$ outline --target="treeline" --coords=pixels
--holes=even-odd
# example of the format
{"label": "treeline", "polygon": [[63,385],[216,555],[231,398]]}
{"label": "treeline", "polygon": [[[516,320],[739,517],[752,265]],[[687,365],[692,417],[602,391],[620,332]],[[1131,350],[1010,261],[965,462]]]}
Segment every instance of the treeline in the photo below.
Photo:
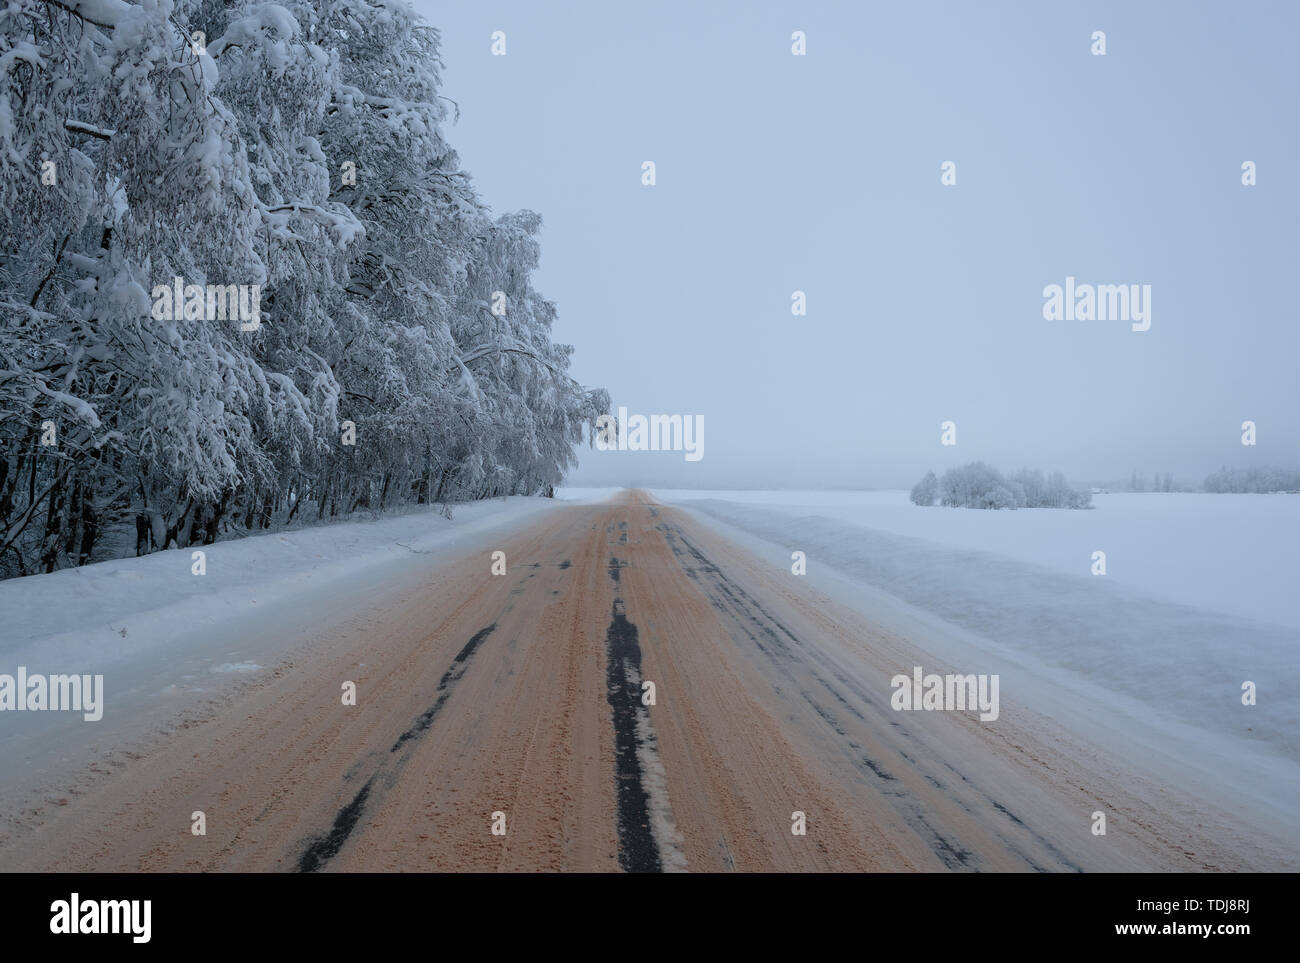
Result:
{"label": "treeline", "polygon": [[981,461],[947,470],[940,478],[931,470],[911,490],[911,502],[921,506],[933,506],[937,502],[946,507],[962,507],[982,509],[1056,508],[1080,509],[1091,507],[1091,493],[1072,489],[1064,476],[1059,471],[1046,475],[1042,472],[1028,469],[1006,476]]}
{"label": "treeline", "polygon": [[214,540],[229,532],[366,509],[550,491],[609,395],[577,385],[567,374],[572,348],[549,340],[555,308],[532,287],[540,219],[531,212],[493,216],[442,134],[452,106],[440,93],[439,34],[402,4],[373,0],[262,3],[255,0],[9,0],[0,18],[0,577],[52,570],[105,557]]}
{"label": "treeline", "polygon": [[1144,475],[1134,469],[1131,475],[1128,490],[1132,492],[1173,492],[1179,490],[1175,485],[1172,473],[1162,474],[1158,472],[1153,474],[1149,489]]}
{"label": "treeline", "polygon": [[1219,471],[1212,473],[1206,477],[1203,488],[1206,492],[1219,493],[1256,493],[1291,492],[1300,491],[1300,470],[1289,470],[1271,467],[1244,469],[1231,469],[1222,466]]}

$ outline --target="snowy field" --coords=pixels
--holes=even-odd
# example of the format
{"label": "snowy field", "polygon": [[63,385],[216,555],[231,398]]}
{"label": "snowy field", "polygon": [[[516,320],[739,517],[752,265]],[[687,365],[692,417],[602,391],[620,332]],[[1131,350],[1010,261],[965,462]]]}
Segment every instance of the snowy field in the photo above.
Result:
{"label": "snowy field", "polygon": [[[1149,710],[1231,738],[1243,738],[1300,760],[1300,619],[1293,590],[1295,547],[1300,541],[1300,498],[1289,496],[1130,494],[1094,496],[1095,510],[987,511],[913,507],[904,492],[747,492],[659,490],[656,499],[687,508],[774,545],[806,551],[810,578],[819,565],[945,621],[992,653],[1028,658],[1061,676],[1132,700]],[[1259,704],[1247,710],[1239,701],[1244,679],[1258,684]],[[1107,552],[1108,575],[1090,575],[1091,552]]]}
{"label": "snowy field", "polygon": [[951,547],[992,553],[1091,580],[1092,552],[1105,551],[1108,580],[1166,600],[1300,629],[1300,593],[1294,589],[1300,564],[1300,496],[1157,493],[1094,494],[1092,510],[1033,510],[999,511],[916,507],[909,502],[906,491],[727,491],[663,490],[654,493],[663,502],[681,502],[711,499],[756,506],[783,514],[835,519],[856,526],[929,540]]}

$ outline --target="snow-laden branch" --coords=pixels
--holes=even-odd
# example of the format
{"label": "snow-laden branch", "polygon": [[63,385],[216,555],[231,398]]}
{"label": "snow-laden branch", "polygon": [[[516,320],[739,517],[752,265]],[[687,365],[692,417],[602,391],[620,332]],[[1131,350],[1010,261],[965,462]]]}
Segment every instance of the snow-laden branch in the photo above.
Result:
{"label": "snow-laden branch", "polygon": [[39,392],[71,410],[80,419],[93,428],[101,427],[100,419],[94,408],[82,399],[62,391],[52,390],[45,385],[43,378],[37,376],[32,382],[33,387]]}
{"label": "snow-laden branch", "polygon": [[[518,354],[530,358],[555,373],[565,375],[558,368],[532,351],[523,347],[491,343],[477,346],[464,355],[459,356],[458,361],[464,364],[498,353],[505,353]],[[454,367],[448,371],[455,371]]]}
{"label": "snow-laden branch", "polygon": [[346,208],[342,211],[333,211],[315,204],[294,201],[269,206],[258,201],[257,207],[267,221],[279,226],[283,219],[272,218],[271,215],[301,214],[310,216],[325,224],[333,233],[339,246],[344,248],[355,239],[365,235],[365,225]]}
{"label": "snow-laden branch", "polygon": [[533,351],[523,347],[492,343],[477,346],[465,354],[456,357],[452,366],[447,369],[448,374],[454,373],[459,369],[468,374],[468,369],[464,367],[471,362],[499,353],[517,354],[528,358],[543,366],[578,390],[585,393],[590,391],[562,370],[538,355]]}
{"label": "snow-laden branch", "polygon": [[64,121],[64,128],[71,132],[83,134],[105,140],[110,140],[116,132],[115,130],[103,128],[76,120],[68,119]]}
{"label": "snow-laden branch", "polygon": [[106,29],[114,29],[131,10],[133,5],[122,0],[44,0],[48,5],[62,9],[75,14],[91,24]]}

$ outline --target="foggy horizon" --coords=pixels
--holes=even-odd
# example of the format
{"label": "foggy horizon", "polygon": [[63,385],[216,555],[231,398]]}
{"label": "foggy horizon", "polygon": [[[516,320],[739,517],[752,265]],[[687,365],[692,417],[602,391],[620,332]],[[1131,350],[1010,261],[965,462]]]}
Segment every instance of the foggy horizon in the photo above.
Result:
{"label": "foggy horizon", "polygon": [[[446,92],[462,113],[450,131],[484,201],[499,213],[527,207],[543,216],[538,290],[557,305],[556,340],[575,345],[572,374],[634,412],[704,416],[705,457],[580,449],[568,486],[907,488],[924,474],[980,459],[1002,470],[1061,471],[1080,485],[1162,473],[1194,487],[1218,467],[1297,467],[1300,433],[1294,422],[1295,309],[1279,284],[1297,255],[1289,218],[1300,198],[1286,166],[1297,147],[1287,84],[1288,35],[1268,16],[1228,24],[1229,11],[1189,10],[1177,19],[1120,4],[1062,8],[1025,4],[985,11],[941,3],[895,9],[821,3],[797,8],[667,4],[648,17],[575,2],[561,19],[525,4],[416,3],[441,31]],[[1151,328],[1135,332],[1123,320],[1044,321],[1044,288],[1070,277],[1082,284],[1151,285]],[[494,30],[506,33],[508,56],[486,55]],[[940,423],[956,422],[957,445],[940,446]],[[1092,31],[1107,32],[1106,56],[1089,53]],[[791,57],[792,31],[805,31],[807,55]],[[806,292],[807,316],[791,315],[792,292]],[[1243,447],[1240,425],[1254,421],[1259,443]],[[655,161],[657,184],[641,185],[641,163]],[[941,163],[955,163],[956,185],[941,185]],[[1243,186],[1241,164],[1257,164],[1257,184]],[[1300,25],[1296,10],[1281,7],[1276,16]]]}

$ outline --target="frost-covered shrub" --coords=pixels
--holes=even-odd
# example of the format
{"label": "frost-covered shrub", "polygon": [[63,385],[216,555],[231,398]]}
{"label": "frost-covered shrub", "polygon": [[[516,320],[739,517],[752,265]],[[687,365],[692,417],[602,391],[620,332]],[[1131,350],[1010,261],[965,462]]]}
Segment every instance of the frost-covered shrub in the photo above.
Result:
{"label": "frost-covered shrub", "polygon": [[973,463],[946,471],[940,480],[941,503],[948,507],[988,507],[986,503],[990,501],[993,489],[1005,486],[1005,481],[998,471],[982,462]]}
{"label": "frost-covered shrub", "polygon": [[938,497],[938,482],[934,472],[930,471],[913,487],[910,497],[913,504],[924,506],[933,506]]}
{"label": "frost-covered shrub", "polygon": [[[949,507],[965,507],[987,509],[1013,509],[1026,507],[1089,508],[1092,494],[1071,489],[1062,473],[1056,472],[1046,477],[1040,472],[1025,469],[1006,479],[994,468],[981,461],[947,470],[937,483],[940,504]],[[932,471],[913,488],[911,499],[916,504],[933,504],[933,500],[923,501],[935,476]]]}
{"label": "frost-covered shrub", "polygon": [[1010,509],[1014,510],[1017,506],[1016,496],[1010,488],[1005,485],[997,485],[980,494],[978,502],[971,507],[994,509]]}

